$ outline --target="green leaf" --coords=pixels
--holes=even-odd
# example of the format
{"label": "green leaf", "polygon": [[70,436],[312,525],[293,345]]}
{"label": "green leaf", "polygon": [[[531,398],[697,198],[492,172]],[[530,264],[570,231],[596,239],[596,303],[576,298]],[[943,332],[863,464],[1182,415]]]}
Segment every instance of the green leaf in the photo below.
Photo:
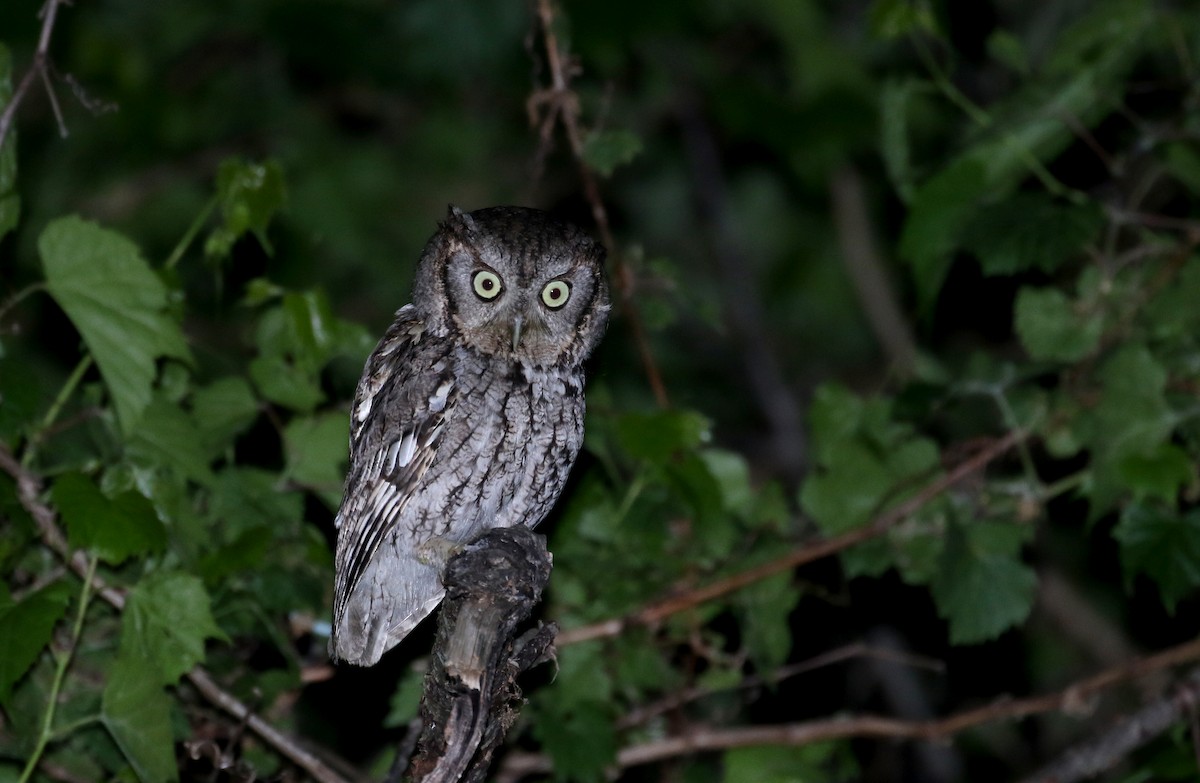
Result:
{"label": "green leaf", "polygon": [[250,377],[263,398],[300,412],[310,412],[324,399],[324,395],[315,376],[279,356],[264,356],[253,359],[248,368]]}
{"label": "green leaf", "polygon": [[301,364],[315,371],[325,364],[332,357],[338,346],[340,323],[333,313],[327,297],[319,291],[288,292],[281,300],[287,326],[289,352],[299,357]]}
{"label": "green leaf", "polygon": [[751,484],[750,469],[745,457],[735,452],[716,448],[707,448],[699,452],[698,457],[705,467],[712,484],[718,491],[722,510],[743,519],[747,518],[756,508],[756,497],[754,488]]}
{"label": "green leaf", "polygon": [[981,209],[972,216],[963,229],[962,246],[977,257],[985,275],[1010,275],[1030,269],[1052,272],[1079,252],[1096,234],[1104,223],[1103,213],[1093,204],[1073,205],[1057,201],[1042,193],[1018,193],[1000,203]]}
{"label": "green leaf", "polygon": [[124,432],[131,433],[151,399],[157,358],[163,356],[189,360],[190,355],[179,324],[167,314],[167,289],[142,258],[135,245],[123,236],[73,215],[50,222],[38,241],[49,292],[68,315],[92,353],[107,386]]}
{"label": "green leaf", "polygon": [[[10,126],[9,134],[0,148],[0,239],[17,226],[20,215],[20,199],[16,189],[17,168],[16,145],[16,129]],[[7,107],[12,97],[12,62],[10,50],[4,45],[0,43],[0,113]]]}
{"label": "green leaf", "polygon": [[629,163],[642,151],[643,145],[641,139],[632,132],[621,130],[591,132],[585,141],[583,154],[586,163],[606,178],[618,167]]}
{"label": "green leaf", "polygon": [[915,192],[914,177],[910,155],[909,125],[908,118],[913,96],[922,93],[927,89],[927,85],[914,79],[890,79],[883,83],[880,93],[880,149],[892,185],[903,202],[911,203]]}
{"label": "green leaf", "polygon": [[1037,581],[1035,572],[1020,560],[1020,548],[1029,531],[1010,524],[975,522],[963,528],[952,526],[948,531],[939,571],[931,584],[931,591],[940,615],[948,621],[951,644],[971,644],[987,641],[1026,619],[1032,607]]}
{"label": "green leaf", "polygon": [[1164,606],[1173,613],[1178,602],[1194,592],[1200,584],[1200,509],[1182,515],[1146,503],[1133,503],[1126,508],[1112,534],[1121,545],[1121,559],[1127,582],[1139,573],[1144,573],[1157,584]]}
{"label": "green leaf", "polygon": [[213,490],[209,515],[210,525],[216,526],[229,541],[247,531],[256,529],[264,524],[284,535],[293,534],[303,517],[303,499],[300,493],[283,491],[278,473],[251,467],[227,467],[220,472]]}
{"label": "green leaf", "polygon": [[389,702],[389,711],[382,724],[385,728],[395,728],[405,726],[417,716],[423,691],[423,687],[426,673],[423,667],[409,666],[400,680]]}
{"label": "green leaf", "polygon": [[227,255],[238,238],[247,232],[253,232],[269,256],[274,251],[267,237],[267,229],[272,217],[287,203],[282,167],[272,159],[260,164],[246,162],[239,159],[228,159],[221,163],[217,177],[217,199],[224,222],[209,235],[205,249],[208,257],[222,257]]}
{"label": "green leaf", "polygon": [[859,779],[858,768],[846,743],[830,742],[819,742],[797,747],[770,745],[749,746],[725,751],[723,758],[723,783],[816,783],[820,781],[838,781]]}
{"label": "green leaf", "polygon": [[142,579],[129,594],[122,618],[120,658],[132,657],[148,661],[157,677],[149,677],[149,669],[141,675],[159,685],[173,685],[185,673],[204,660],[204,647],[206,638],[226,639],[225,634],[216,624],[211,613],[209,597],[200,579],[189,574],[173,572],[156,572]]}
{"label": "green leaf", "polygon": [[561,650],[558,658],[559,670],[555,683],[559,692],[555,698],[557,704],[565,709],[573,709],[577,704],[608,703],[613,697],[614,684],[608,670],[608,659],[600,642],[586,642]]}
{"label": "green leaf", "polygon": [[597,702],[577,704],[570,713],[563,714],[554,709],[539,711],[534,733],[540,742],[543,750],[551,757],[556,776],[584,783],[599,783],[605,779],[605,771],[615,760],[617,748],[617,740],[608,704]]}
{"label": "green leaf", "polygon": [[875,37],[886,40],[911,35],[939,35],[938,27],[930,3],[926,0],[875,0],[869,11],[870,29]]}
{"label": "green leaf", "polygon": [[740,610],[744,642],[757,671],[765,673],[774,671],[786,662],[792,647],[792,628],[790,620],[791,613],[799,602],[800,591],[792,582],[792,573],[785,572],[760,581],[738,592],[735,601]]}
{"label": "green leaf", "polygon": [[1200,192],[1200,155],[1191,143],[1175,142],[1166,145],[1163,150],[1163,163],[1173,176],[1186,186],[1191,192]]}
{"label": "green leaf", "polygon": [[911,266],[920,310],[927,312],[931,309],[942,287],[951,264],[952,253],[958,244],[959,236],[973,215],[976,205],[988,191],[984,165],[978,161],[963,159],[952,164],[922,184],[915,192],[899,241],[899,255]]}
{"label": "green leaf", "polygon": [[317,491],[331,508],[336,508],[340,501],[347,460],[347,445],[350,422],[348,413],[339,411],[311,416],[294,418],[288,425],[284,434],[287,462],[283,474],[290,480]]}
{"label": "green leaf", "polygon": [[105,496],[88,477],[78,473],[67,473],[57,479],[52,490],[52,498],[66,527],[72,548],[83,548],[92,552],[102,560],[112,565],[118,565],[128,558],[161,551],[167,543],[166,532],[151,503],[137,492],[127,491],[111,499]]}
{"label": "green leaf", "polygon": [[1155,497],[1169,503],[1174,503],[1180,489],[1192,482],[1195,477],[1195,465],[1188,453],[1175,444],[1164,442],[1144,453],[1128,454],[1117,459],[1116,470],[1124,485],[1133,491],[1136,498]]}
{"label": "green leaf", "polygon": [[253,360],[249,368],[250,377],[264,398],[299,411],[310,412],[324,399],[320,384],[319,372],[334,356],[347,356],[358,362],[364,360],[373,343],[363,327],[337,318],[332,312],[327,297],[319,291],[285,293],[277,305],[265,312],[259,321],[256,338],[260,356]]}
{"label": "green leaf", "polygon": [[1029,58],[1024,46],[1018,38],[1006,30],[997,29],[988,37],[987,44],[988,53],[991,57],[1004,65],[1015,73],[1025,75],[1029,72]]}
{"label": "green leaf", "polygon": [[914,436],[910,426],[891,421],[890,403],[882,400],[864,400],[841,387],[830,384],[819,388],[810,410],[810,424],[817,468],[804,483],[800,498],[802,506],[826,533],[834,534],[862,526],[890,503],[899,502],[917,488],[916,479],[932,478],[939,463],[938,449],[932,441]]}
{"label": "green leaf", "polygon": [[273,546],[277,542],[270,525],[261,525],[244,531],[235,537],[230,542],[207,551],[196,565],[195,570],[209,586],[219,586],[226,577],[239,572],[253,570],[261,566]]}
{"label": "green leaf", "polygon": [[1187,261],[1171,284],[1163,288],[1147,307],[1143,308],[1142,314],[1147,319],[1152,337],[1161,340],[1178,340],[1191,341],[1200,331],[1200,309],[1196,303],[1200,301],[1200,258],[1194,257]]}
{"label": "green leaf", "polygon": [[1167,372],[1143,345],[1132,344],[1123,347],[1103,364],[1098,373],[1102,386],[1101,400],[1082,416],[1077,433],[1092,449],[1091,477],[1084,488],[1091,501],[1093,516],[1107,510],[1120,494],[1126,476],[1133,478],[1138,488],[1144,489],[1144,483],[1136,471],[1128,471],[1137,464],[1128,461],[1131,456],[1153,457],[1170,435],[1176,420],[1164,396],[1167,380]]}
{"label": "green leaf", "polygon": [[1033,359],[1070,362],[1078,361],[1094,351],[1103,332],[1103,319],[1100,313],[1081,312],[1059,289],[1023,287],[1018,294],[1015,305],[1015,328],[1025,349]]}
{"label": "green leaf", "polygon": [[675,454],[695,449],[710,440],[710,423],[706,417],[694,411],[660,411],[652,413],[629,413],[621,415],[616,422],[616,433],[621,446],[630,456],[658,464],[664,463]]}
{"label": "green leaf", "polygon": [[176,404],[161,397],[156,396],[147,407],[136,431],[130,434],[127,443],[129,457],[136,463],[151,468],[163,466],[172,468],[182,477],[210,487],[214,479],[199,430],[191,417]]}
{"label": "green leaf", "polygon": [[55,627],[62,618],[71,599],[71,588],[63,582],[55,582],[29,595],[17,604],[8,603],[0,609],[0,705],[6,705],[10,699],[12,685],[24,675],[50,640]]}
{"label": "green leaf", "polygon": [[154,663],[126,649],[122,642],[122,650],[111,670],[101,700],[101,720],[142,783],[168,783],[178,780],[170,711],[171,702],[159,679],[146,674],[154,670]]}
{"label": "green leaf", "polygon": [[215,456],[225,449],[235,437],[249,427],[257,417],[259,410],[258,402],[249,383],[240,377],[226,377],[195,391],[192,398],[192,418],[208,455]]}

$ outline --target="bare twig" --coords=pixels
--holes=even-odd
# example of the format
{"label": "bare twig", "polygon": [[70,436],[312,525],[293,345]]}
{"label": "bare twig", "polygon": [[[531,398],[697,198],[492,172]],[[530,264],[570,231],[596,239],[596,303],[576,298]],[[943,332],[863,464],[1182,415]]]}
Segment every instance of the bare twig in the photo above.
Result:
{"label": "bare twig", "polygon": [[[187,678],[203,697],[236,719],[242,721],[265,742],[305,771],[320,783],[345,783],[345,779],[322,760],[301,745],[296,739],[285,734],[257,715],[241,701],[220,687],[202,667],[197,666],[187,673]],[[41,482],[39,477],[21,465],[4,445],[0,443],[0,468],[16,481],[19,502],[35,521],[43,542],[66,562],[80,576],[88,575],[88,561],[83,551],[72,552],[56,521],[56,512],[40,500]],[[93,577],[91,581],[94,591],[119,611],[125,607],[125,596],[123,592],[106,584],[100,577]]]}
{"label": "bare twig", "polygon": [[35,79],[42,78],[59,122],[60,132],[65,136],[66,132],[48,74],[49,46],[59,7],[68,0],[46,0],[39,15],[42,20],[42,26],[37,47],[28,70],[22,78],[0,117],[0,148],[3,146],[11,129],[16,111]]}
{"label": "bare twig", "polygon": [[[942,671],[945,667],[941,661],[885,648],[873,647],[863,642],[857,642],[833,649],[799,662],[781,667],[765,675],[755,675],[746,677],[731,687],[741,690],[754,689],[778,684],[790,678],[821,668],[852,659],[870,659],[883,661],[904,666],[936,671]],[[629,728],[641,725],[664,713],[675,710],[687,704],[731,689],[694,686],[670,694],[659,701],[636,708],[622,716],[617,723],[618,728]]]}
{"label": "bare twig", "polygon": [[868,214],[860,176],[853,167],[843,167],[833,174],[830,183],[832,207],[842,259],[869,324],[893,367],[903,376],[912,374],[917,356],[915,339],[899,305],[899,298],[889,277],[873,235],[873,227]]}
{"label": "bare twig", "polygon": [[1168,694],[1147,704],[1136,712],[1123,718],[1110,728],[1064,754],[1061,758],[1026,779],[1024,783],[1070,783],[1091,778],[1112,768],[1131,752],[1166,731],[1188,713],[1194,713],[1200,700],[1200,668],[1193,671],[1187,679]]}
{"label": "bare twig", "polygon": [[[773,726],[757,726],[723,729],[695,726],[678,735],[624,748],[617,754],[616,767],[625,768],[702,752],[765,745],[800,746],[824,741],[848,739],[869,739],[941,740],[978,726],[1002,720],[1013,720],[1055,711],[1076,714],[1083,710],[1091,697],[1119,683],[1200,658],[1200,640],[1196,640],[1111,668],[1052,693],[1019,699],[1001,698],[987,705],[963,711],[940,719],[911,721],[882,716],[837,717]],[[495,779],[504,783],[513,783],[528,775],[552,771],[548,758],[535,754],[511,754]]]}
{"label": "bare twig", "polygon": [[[578,98],[570,86],[572,72],[554,29],[555,13],[552,0],[537,0],[537,8],[551,81],[550,86],[534,93],[530,98],[527,107],[532,125],[539,127],[539,159],[544,156],[556,124],[561,124],[578,167],[581,183],[602,241],[610,254],[618,293],[626,320],[632,333],[647,379],[658,404],[664,408],[669,406],[669,399],[659,370],[651,350],[639,309],[634,298],[634,276],[629,266],[618,252],[608,215],[594,172],[585,160],[583,135],[580,124],[580,108]],[[539,119],[538,112],[545,105],[545,115]]]}
{"label": "bare twig", "polygon": [[706,585],[658,600],[631,614],[589,625],[561,631],[557,642],[559,647],[590,640],[617,636],[627,628],[638,626],[653,626],[668,617],[730,593],[774,575],[837,553],[857,544],[879,537],[962,480],[973,475],[1027,437],[1026,432],[1015,430],[997,439],[897,506],[881,514],[869,524],[828,539],[812,542],[777,559]]}

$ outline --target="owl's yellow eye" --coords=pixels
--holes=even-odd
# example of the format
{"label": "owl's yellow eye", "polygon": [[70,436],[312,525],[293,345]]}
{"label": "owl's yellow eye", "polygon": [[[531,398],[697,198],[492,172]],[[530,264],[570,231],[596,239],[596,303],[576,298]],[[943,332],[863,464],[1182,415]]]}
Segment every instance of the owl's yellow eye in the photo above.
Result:
{"label": "owl's yellow eye", "polygon": [[488,300],[494,299],[501,291],[502,287],[500,279],[495,273],[487,270],[480,270],[473,275],[472,282],[473,290],[481,299]]}
{"label": "owl's yellow eye", "polygon": [[541,298],[545,305],[551,309],[557,309],[563,306],[569,298],[571,290],[567,282],[560,280],[555,280],[546,284],[541,293]]}

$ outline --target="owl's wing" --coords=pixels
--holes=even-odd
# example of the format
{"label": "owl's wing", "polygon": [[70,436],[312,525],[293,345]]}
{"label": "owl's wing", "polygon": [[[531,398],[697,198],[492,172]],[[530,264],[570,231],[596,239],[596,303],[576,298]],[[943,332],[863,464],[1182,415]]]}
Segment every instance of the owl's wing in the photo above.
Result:
{"label": "owl's wing", "polygon": [[440,434],[458,396],[447,357],[422,345],[423,325],[410,304],[396,313],[396,319],[367,363],[357,389],[351,415],[350,447],[351,463],[343,501],[335,523],[338,528],[334,616],[336,624],[373,556],[401,515],[434,458]]}

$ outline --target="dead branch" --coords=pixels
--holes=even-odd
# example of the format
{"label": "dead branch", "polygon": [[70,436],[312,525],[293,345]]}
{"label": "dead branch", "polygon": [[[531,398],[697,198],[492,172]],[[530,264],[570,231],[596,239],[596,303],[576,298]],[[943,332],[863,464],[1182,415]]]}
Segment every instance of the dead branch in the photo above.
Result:
{"label": "dead branch", "polygon": [[13,125],[15,113],[35,79],[42,78],[59,125],[60,134],[65,137],[67,132],[49,77],[49,45],[60,5],[64,4],[67,0],[47,0],[39,13],[42,23],[39,39],[31,64],[19,83],[10,100],[0,117],[0,149],[4,144]]}
{"label": "dead branch", "polygon": [[[204,698],[237,720],[242,721],[266,743],[305,771],[320,783],[346,783],[344,778],[294,738],[284,733],[257,715],[245,704],[218,685],[204,668],[197,666],[185,675],[188,680]],[[83,551],[71,552],[68,542],[57,524],[57,515],[53,508],[41,501],[41,478],[23,467],[5,445],[0,442],[0,468],[16,482],[19,502],[34,520],[44,544],[62,559],[81,577],[87,573],[87,558]],[[91,581],[97,594],[116,609],[121,610],[126,606],[124,592],[107,584],[97,575]]]}
{"label": "dead branch", "polygon": [[[1200,658],[1200,639],[1110,668],[1052,693],[1018,699],[1003,697],[983,706],[956,713],[941,719],[912,721],[873,715],[828,718],[774,726],[755,726],[724,729],[695,726],[678,735],[627,747],[618,752],[615,764],[620,769],[697,753],[763,745],[798,746],[833,740],[856,739],[941,740],[978,726],[1002,720],[1015,720],[1050,712],[1077,714],[1085,711],[1092,697],[1118,684]],[[502,783],[514,783],[527,775],[552,772],[549,758],[536,754],[511,754],[495,778]],[[1179,713],[1193,705],[1200,692],[1200,682],[1188,680],[1187,698],[1174,697],[1180,700]],[[1077,777],[1056,781],[1064,783]],[[1049,778],[1038,783],[1049,783]]]}
{"label": "dead branch", "polygon": [[840,552],[852,546],[881,536],[965,478],[973,475],[1027,437],[1026,433],[1018,430],[1010,432],[994,441],[897,506],[881,514],[868,524],[829,539],[809,543],[780,558],[719,580],[711,584],[660,599],[626,616],[562,631],[557,640],[559,647],[590,640],[615,637],[630,627],[655,625],[670,616],[728,594],[774,575]]}
{"label": "dead branch", "polygon": [[484,781],[493,756],[516,721],[523,699],[516,678],[525,670],[548,658],[556,627],[542,625],[517,639],[517,632],[539,602],[552,570],[544,538],[525,527],[491,529],[478,537],[448,562],[443,579],[448,594],[439,613],[438,630],[421,706],[423,732],[417,742],[417,753],[409,768],[409,780],[422,783],[471,783]]}
{"label": "dead branch", "polygon": [[[634,295],[635,282],[633,272],[618,251],[606,208],[594,172],[584,158],[584,139],[581,127],[579,99],[569,84],[573,75],[567,55],[561,46],[554,28],[556,11],[551,0],[537,0],[537,9],[551,82],[549,86],[534,93],[528,100],[527,107],[531,125],[538,128],[542,151],[548,146],[556,124],[561,124],[578,167],[581,184],[598,230],[612,260],[614,276],[623,314],[632,334],[649,384],[659,406],[669,408],[669,398],[650,345]],[[538,117],[544,106],[545,115]]]}
{"label": "dead branch", "polygon": [[[858,659],[882,661],[901,666],[940,672],[946,668],[943,662],[922,656],[882,647],[873,647],[863,642],[856,642],[833,649],[799,662],[780,667],[764,675],[749,675],[731,687],[740,690],[750,690],[779,684],[790,678],[841,662]],[[692,686],[667,695],[659,701],[635,708],[621,717],[617,723],[617,728],[624,729],[640,726],[665,713],[677,710],[687,704],[729,690],[729,688],[716,689],[702,686]]]}
{"label": "dead branch", "polygon": [[881,253],[874,239],[874,228],[870,219],[860,176],[855,168],[848,166],[840,169],[832,175],[830,182],[832,209],[842,259],[869,324],[894,369],[905,378],[912,374],[917,357],[916,340],[899,304],[899,297],[889,276]]}
{"label": "dead branch", "polygon": [[1023,783],[1069,783],[1093,777],[1112,768],[1128,754],[1160,735],[1190,713],[1193,720],[1197,705],[1200,701],[1200,669],[1194,669],[1185,681],[1161,698],[1150,702],[1136,712],[1123,718],[1110,728],[1064,754],[1061,758],[1026,779]]}

